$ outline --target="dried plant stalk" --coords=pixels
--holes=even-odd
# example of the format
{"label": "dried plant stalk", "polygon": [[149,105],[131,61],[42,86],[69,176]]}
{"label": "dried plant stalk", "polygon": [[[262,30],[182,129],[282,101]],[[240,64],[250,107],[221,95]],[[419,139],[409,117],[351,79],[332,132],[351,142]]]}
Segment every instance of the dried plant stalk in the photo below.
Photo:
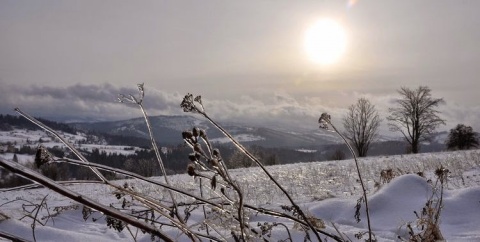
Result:
{"label": "dried plant stalk", "polygon": [[241,151],[249,158],[256,163],[269,178],[279,188],[302,218],[308,225],[308,226],[313,232],[319,241],[321,241],[320,235],[315,228],[311,223],[306,215],[300,207],[296,203],[290,195],[281,185],[270,173],[256,157],[252,154],[221,126],[211,118],[209,116],[206,112],[201,99],[201,95],[194,98],[192,94],[188,93],[184,98],[180,106],[183,108],[184,112],[188,112],[197,113],[203,116],[212,124],[219,130]]}
{"label": "dried plant stalk", "polygon": [[328,129],[329,124],[334,130],[343,140],[349,149],[354,159],[358,176],[359,178],[362,189],[363,195],[363,199],[365,203],[365,207],[367,220],[368,232],[369,237],[367,241],[372,242],[372,231],[371,227],[369,209],[367,195],[365,186],[362,177],[359,166],[359,163],[356,156],[355,152],[352,147],[346,139],[336,128],[331,121],[331,117],[330,115],[326,113],[322,113],[320,118],[319,119],[320,128],[324,129]]}

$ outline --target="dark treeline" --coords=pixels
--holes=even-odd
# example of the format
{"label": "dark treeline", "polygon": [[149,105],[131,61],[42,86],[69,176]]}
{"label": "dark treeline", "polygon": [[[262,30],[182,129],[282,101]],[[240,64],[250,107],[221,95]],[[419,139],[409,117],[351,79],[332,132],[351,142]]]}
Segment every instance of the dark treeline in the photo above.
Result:
{"label": "dark treeline", "polygon": [[96,139],[104,140],[107,144],[112,145],[118,145],[131,146],[143,148],[147,148],[151,147],[151,144],[149,139],[140,137],[132,136],[116,135],[104,133],[97,131],[92,130],[92,131],[88,130],[90,131],[81,131],[88,135],[89,136],[93,136],[98,138]]}
{"label": "dark treeline", "polygon": [[[72,134],[75,134],[80,131],[88,136],[95,136],[100,140],[104,140],[110,145],[123,145],[140,147],[145,148],[150,146],[150,140],[145,138],[130,136],[115,135],[104,133],[97,131],[93,131],[79,130],[72,125],[48,120],[41,118],[35,118],[54,130],[61,131]],[[32,130],[41,130],[41,128],[21,116],[7,115],[0,114],[0,131],[10,131],[14,129],[14,128]]]}
{"label": "dark treeline", "polygon": [[[115,153],[109,153],[95,149],[88,151],[79,147],[80,151],[89,162],[96,163],[137,173],[146,176],[157,176],[161,175],[160,169],[153,149],[137,149],[131,154],[126,155]],[[293,161],[300,162],[309,162],[316,159],[315,153],[306,153],[293,150],[278,148],[266,148],[259,146],[251,146],[247,148],[266,165],[285,164]],[[49,163],[39,168],[34,167],[32,159],[31,169],[36,169],[53,180],[93,180],[97,179],[92,171],[87,168],[69,164],[65,162],[57,163]],[[193,152],[191,148],[183,144],[175,146],[163,147],[167,149],[158,148],[165,151],[161,156],[168,174],[174,174],[185,173],[189,162],[188,155]],[[221,155],[229,168],[248,167],[253,165],[243,154],[230,145],[214,145],[215,148],[219,149]],[[46,149],[56,157],[65,157],[76,159],[70,152],[58,147]],[[25,145],[16,150],[15,154],[22,154],[35,155],[37,149],[27,145]],[[5,179],[0,187],[5,187],[26,183],[18,177],[6,184]],[[114,179],[123,178],[111,173],[101,171],[109,179]],[[3,177],[7,177],[6,171],[2,171]]]}
{"label": "dark treeline", "polygon": [[[0,114],[0,130],[4,131],[8,131],[13,130],[14,126],[16,128],[32,130],[40,130],[41,128],[21,116],[8,115],[4,115]],[[78,131],[69,125],[64,123],[60,123],[53,121],[48,120],[41,118],[35,118],[49,127],[55,130],[59,130],[65,132],[74,134]]]}

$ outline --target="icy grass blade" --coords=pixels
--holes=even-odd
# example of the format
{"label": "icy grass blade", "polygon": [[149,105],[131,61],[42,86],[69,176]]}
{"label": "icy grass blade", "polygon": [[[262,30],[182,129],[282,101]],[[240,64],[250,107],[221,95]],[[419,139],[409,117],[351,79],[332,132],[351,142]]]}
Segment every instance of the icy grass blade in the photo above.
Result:
{"label": "icy grass blade", "polygon": [[[326,113],[322,113],[319,119],[320,128],[323,129],[327,129],[330,125],[334,130],[343,140],[349,149],[354,159],[358,176],[359,178],[363,193],[363,199],[365,203],[366,217],[367,217],[368,233],[369,237],[368,242],[372,242],[372,231],[371,227],[369,210],[367,197],[366,190],[362,177],[356,155],[352,147],[348,142],[344,136],[338,131],[331,121],[331,117],[330,115]],[[359,212],[360,207],[357,207],[357,212]],[[357,206],[360,206],[360,201],[359,203],[358,201]]]}
{"label": "icy grass blade", "polygon": [[[154,150],[155,155],[161,170],[162,174],[167,185],[170,185],[164,164],[159,152],[158,147],[155,140],[150,122],[146,111],[143,105],[143,101],[145,93],[144,86],[143,82],[140,84],[136,84],[139,92],[139,97],[138,99],[131,94],[127,96],[123,94],[119,94],[118,101],[122,103],[130,103],[138,105],[141,111],[143,116],[149,133],[150,141]],[[176,200],[170,189],[169,194],[171,198],[173,205],[173,210],[178,219],[183,223],[185,222],[178,212],[178,208]]]}
{"label": "icy grass blade", "polygon": [[19,175],[42,185],[62,195],[87,206],[97,210],[107,215],[115,218],[125,222],[150,233],[166,241],[174,241],[174,240],[153,226],[122,213],[116,210],[111,207],[101,204],[87,197],[72,191],[56,183],[52,180],[46,177],[26,168],[19,164],[9,161],[7,161],[0,157],[0,166],[1,166]]}
{"label": "icy grass blade", "polygon": [[194,99],[192,94],[188,93],[184,98],[180,106],[185,112],[199,113],[203,116],[220,131],[241,151],[249,158],[256,163],[269,178],[285,195],[292,205],[302,218],[308,225],[308,227],[312,230],[319,241],[321,240],[319,233],[326,235],[338,241],[342,240],[336,236],[323,231],[319,231],[313,226],[308,218],[301,208],[298,206],[290,195],[278,182],[268,171],[258,159],[252,154],[221,126],[208,116],[202,103],[201,96],[196,96]]}
{"label": "icy grass blade", "polygon": [[[62,137],[54,130],[44,124],[38,120],[25,113],[18,108],[15,108],[15,111],[28,120],[46,131],[54,136],[58,139],[64,144],[82,161],[88,164],[88,160],[72,145]],[[97,169],[90,167],[90,168],[99,178],[101,180],[104,182],[108,182],[108,181]]]}

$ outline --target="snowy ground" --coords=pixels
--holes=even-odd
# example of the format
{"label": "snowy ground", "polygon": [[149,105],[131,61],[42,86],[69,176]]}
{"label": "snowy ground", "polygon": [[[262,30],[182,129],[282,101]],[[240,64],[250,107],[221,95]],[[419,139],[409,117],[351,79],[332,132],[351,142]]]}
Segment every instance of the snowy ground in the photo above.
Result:
{"label": "snowy ground", "polygon": [[[57,147],[66,150],[66,146],[64,144],[48,135],[44,130],[40,130],[15,129],[11,131],[0,131],[0,144],[4,144],[5,147],[7,143],[13,144],[15,148],[19,149],[23,146],[28,146],[35,149],[40,145],[49,148]],[[134,154],[136,150],[141,150],[141,148],[135,147],[117,145],[97,144],[77,144],[81,141],[86,140],[86,135],[82,133],[72,134],[62,132],[58,132],[62,137],[79,150],[84,150],[90,152],[93,150],[97,149],[101,152],[105,152],[108,154],[115,154],[130,155]],[[27,155],[17,155],[19,163],[24,164],[34,161],[32,157]],[[13,157],[13,153],[0,153],[0,157],[11,160]]]}
{"label": "snowy ground", "polygon": [[[453,152],[381,157],[372,157],[361,159],[361,170],[368,186],[368,197],[373,231],[379,241],[398,241],[398,235],[407,238],[406,224],[411,222],[414,227],[416,220],[415,211],[419,213],[432,193],[432,185],[435,181],[433,171],[442,165],[450,171],[443,202],[444,208],[441,213],[440,228],[443,235],[448,241],[480,241],[480,150],[464,152]],[[365,214],[362,210],[360,223],[355,222],[354,216],[357,199],[361,197],[361,190],[352,160],[293,164],[267,167],[272,173],[289,192],[307,213],[323,220],[326,226],[326,231],[337,235],[332,223],[341,231],[343,237],[356,241],[355,234],[359,232],[365,232],[367,228]],[[99,218],[95,223],[89,218],[85,222],[82,216],[82,206],[47,189],[34,189],[0,192],[0,220],[5,216],[10,218],[0,222],[0,231],[7,232],[29,240],[33,240],[32,219],[25,217],[26,210],[32,210],[32,204],[40,204],[45,197],[49,213],[56,215],[44,220],[45,226],[37,224],[35,228],[36,241],[133,241],[132,235],[125,229],[121,232],[108,228],[104,219],[99,213],[92,215]],[[246,203],[279,210],[279,205],[290,205],[286,199],[258,168],[232,170],[232,175],[242,186],[246,196]],[[108,186],[97,184],[76,184],[67,187],[85,196],[90,197],[106,205],[119,203]],[[122,184],[126,182],[140,191],[160,200],[168,198],[164,190],[158,187],[133,180],[124,180],[117,183]],[[198,191],[199,181],[185,175],[175,175],[170,177],[171,183],[187,191]],[[251,212],[249,216],[251,226],[266,222],[279,221],[274,218]],[[397,175],[390,183],[382,184],[380,180],[380,171],[389,168]],[[270,241],[275,241],[287,239],[286,231],[280,227],[275,227]],[[303,241],[303,232],[291,229],[294,241]],[[137,241],[150,241],[150,237],[138,231]],[[174,238],[179,233],[166,227],[163,229]],[[200,220],[201,214],[197,209],[190,220]],[[292,221],[280,220],[290,228],[295,227]],[[40,211],[41,217],[48,216],[46,207]],[[417,172],[423,172],[425,178],[418,176]],[[188,241],[183,236],[179,240]],[[137,231],[132,228],[133,235]],[[179,202],[183,199],[180,195]]]}

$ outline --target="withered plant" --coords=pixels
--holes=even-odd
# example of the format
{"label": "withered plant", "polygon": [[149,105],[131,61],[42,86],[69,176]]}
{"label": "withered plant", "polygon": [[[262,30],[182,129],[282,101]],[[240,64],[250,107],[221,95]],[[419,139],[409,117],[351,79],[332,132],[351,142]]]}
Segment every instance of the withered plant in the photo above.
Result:
{"label": "withered plant", "polygon": [[[226,131],[206,114],[199,96],[195,100],[191,94],[186,96],[181,105],[184,110],[202,114],[236,145],[240,150],[260,167],[270,179],[285,195],[291,203],[287,208],[279,211],[263,208],[245,203],[241,184],[232,177],[219,151],[212,146],[205,131],[195,127],[191,130],[182,134],[184,141],[193,149],[188,158],[191,162],[187,168],[187,173],[197,179],[200,184],[200,196],[192,191],[186,191],[171,184],[166,174],[147,114],[143,105],[144,91],[143,84],[138,84],[139,97],[131,95],[119,95],[119,102],[137,105],[143,114],[152,145],[164,177],[162,182],[121,169],[89,162],[77,149],[54,130],[17,108],[16,112],[41,128],[64,144],[77,158],[57,157],[52,154],[43,146],[39,146],[35,158],[35,165],[39,167],[62,162],[77,166],[89,168],[103,184],[113,189],[112,195],[118,199],[116,204],[102,204],[84,195],[75,192],[62,185],[69,182],[52,180],[20,164],[0,158],[0,166],[36,183],[27,187],[46,187],[82,205],[85,219],[93,213],[101,213],[91,221],[98,221],[98,217],[103,217],[110,228],[120,232],[126,228],[135,241],[139,231],[149,233],[152,237],[167,241],[174,241],[183,236],[193,241],[223,241],[233,239],[237,241],[247,241],[268,238],[273,227],[283,227],[289,235],[287,239],[292,240],[289,227],[282,223],[275,223],[259,226],[248,222],[250,214],[259,213],[293,221],[296,227],[305,232],[305,239],[311,240],[309,233],[313,233],[317,241],[322,241],[320,234],[337,241],[344,241],[339,237],[324,231],[323,221],[305,214],[286,191],[266,169],[264,165]],[[168,192],[170,199],[156,199],[154,194],[146,194],[127,183],[122,186],[108,180],[102,173],[106,172],[126,176],[158,187]],[[204,221],[189,221],[192,212],[200,208],[203,212]],[[166,227],[177,229],[177,237],[173,237],[162,230]],[[206,189],[216,196],[208,196],[204,193]],[[55,216],[64,210],[55,211]],[[177,202],[176,198],[181,198],[183,202]],[[4,234],[0,235],[7,238],[11,235]]]}
{"label": "withered plant", "polygon": [[349,149],[354,159],[358,177],[362,188],[363,195],[364,196],[357,200],[355,216],[354,216],[357,222],[360,222],[360,213],[361,203],[365,203],[365,208],[367,221],[368,231],[368,241],[371,242],[375,240],[372,237],[372,231],[371,227],[369,209],[366,189],[364,183],[357,158],[354,150],[345,137],[337,129],[333,124],[331,120],[331,116],[326,113],[322,113],[319,119],[319,128],[328,130],[330,126],[333,130],[333,131],[339,135],[343,140]]}
{"label": "withered plant", "polygon": [[[246,148],[221,126],[208,115],[203,104],[201,96],[194,97],[192,94],[188,93],[184,98],[180,106],[182,107],[184,112],[189,112],[199,114],[205,118],[233,143],[236,147],[255,163],[282,192],[287,198],[291,204],[291,211],[292,215],[302,222],[301,224],[307,227],[306,234],[306,239],[310,239],[309,236],[308,231],[312,231],[318,241],[321,241],[320,234],[323,234],[336,240],[341,241],[340,237],[328,233],[317,228],[312,222],[313,220],[306,215],[304,211],[300,208],[291,196],[281,184],[275,179],[258,158],[257,158]],[[227,168],[222,160],[215,156],[210,143],[206,137],[205,131],[199,132],[194,128],[192,133],[187,133],[186,138],[184,134],[185,141],[193,148],[195,152],[193,156],[205,157],[205,153],[201,148],[197,141],[199,136],[204,140],[209,151],[211,157],[206,157],[206,160],[212,164],[214,168],[213,169],[219,176],[223,178],[225,182],[233,187],[236,182],[228,180],[232,179],[228,175]],[[238,211],[238,215],[240,223],[241,232],[241,236],[243,236],[244,231],[243,219],[241,215],[243,208],[243,195],[241,189],[234,188],[239,196],[238,201],[239,206]],[[198,134],[194,136],[193,132],[198,132]],[[208,169],[201,165],[199,165],[204,169]],[[197,161],[196,164],[200,164]]]}
{"label": "withered plant", "polygon": [[[443,241],[444,239],[439,226],[441,212],[443,208],[443,199],[444,187],[448,180],[448,175],[450,171],[441,166],[435,170],[436,181],[432,185],[432,193],[431,195],[420,212],[414,211],[417,219],[413,226],[411,222],[407,223],[406,226],[409,236],[408,241],[423,242]],[[404,238],[398,237],[402,240]]]}

